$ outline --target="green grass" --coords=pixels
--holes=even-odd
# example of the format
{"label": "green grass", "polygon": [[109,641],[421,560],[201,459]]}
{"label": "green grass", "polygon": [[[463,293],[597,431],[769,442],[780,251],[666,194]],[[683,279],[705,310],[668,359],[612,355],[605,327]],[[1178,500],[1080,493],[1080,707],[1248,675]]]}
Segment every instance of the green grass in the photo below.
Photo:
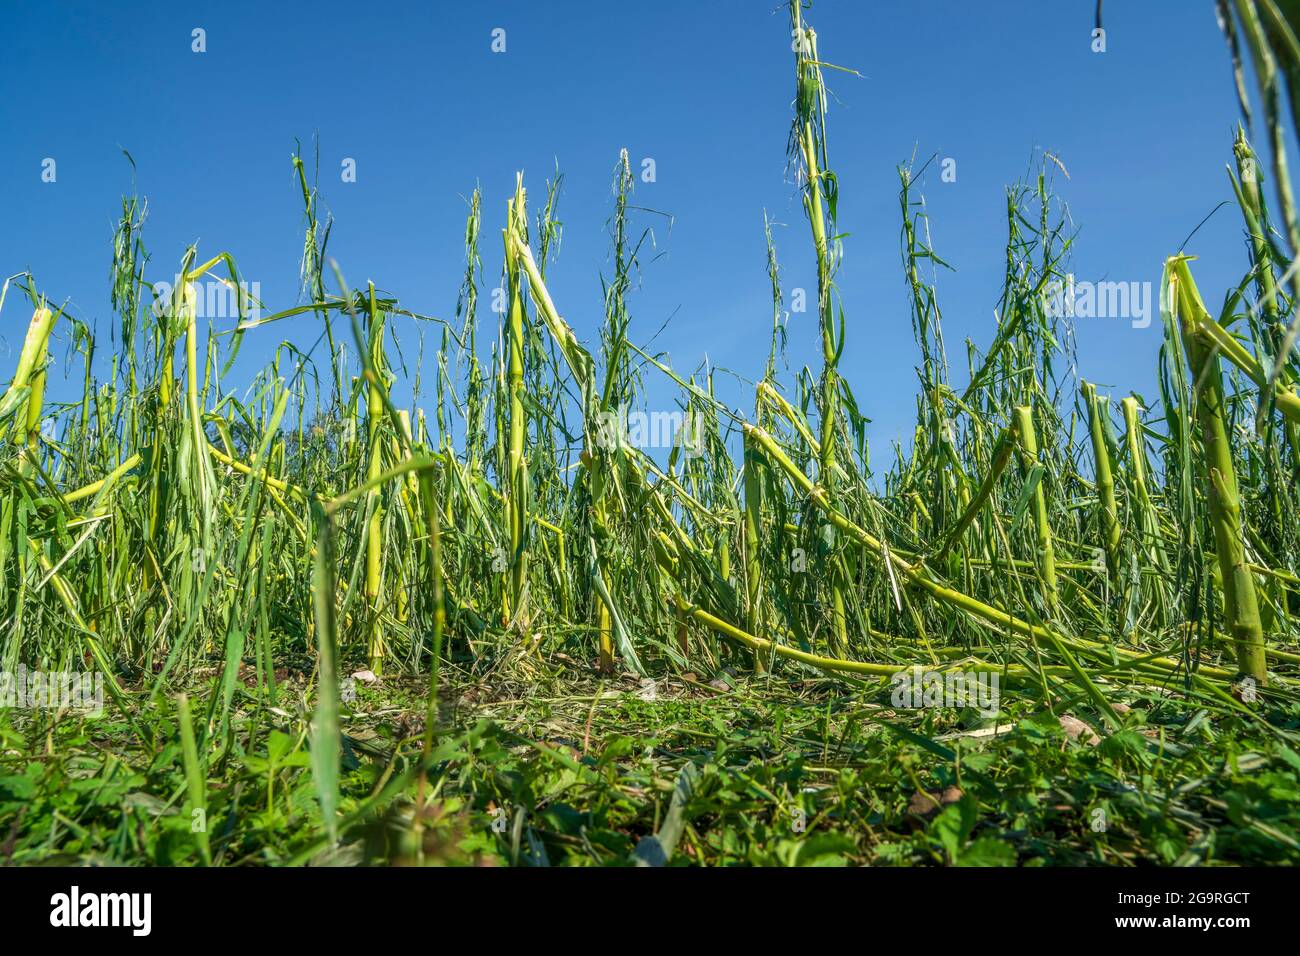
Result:
{"label": "green grass", "polygon": [[[305,659],[281,678],[289,708],[283,715],[260,709],[253,675],[239,685],[232,749],[210,773],[206,802],[214,861],[222,865],[343,864],[627,865],[640,840],[662,829],[683,766],[699,771],[672,864],[1101,864],[1300,861],[1300,761],[1278,745],[1261,742],[1247,721],[1187,709],[1160,692],[1127,695],[1126,727],[1094,747],[1075,741],[1031,702],[1018,702],[996,727],[971,712],[935,711],[900,719],[877,694],[847,696],[835,681],[737,678],[726,692],[688,678],[662,680],[650,702],[632,676],[574,678],[570,671],[535,676],[526,688],[458,672],[443,690],[435,779],[420,802],[410,775],[421,763],[424,681],[392,678],[377,687],[362,685],[341,711],[343,750],[339,806],[344,839],[335,846],[322,834],[309,754],[309,710],[302,705],[312,663]],[[4,862],[200,864],[203,846],[191,831],[191,793],[174,713],[153,720],[163,744],[156,750],[120,724],[61,721],[47,740],[44,727],[4,731],[3,746],[27,755],[7,762],[0,779],[0,811],[14,823],[0,847]],[[1099,728],[1098,718],[1084,709],[1076,712]]]}
{"label": "green grass", "polygon": [[[718,401],[714,369],[676,370],[631,339],[632,292],[654,221],[636,203],[626,154],[613,167],[612,248],[594,343],[579,340],[546,285],[562,239],[559,174],[530,203],[521,176],[502,224],[504,315],[495,329],[480,317],[482,197],[470,198],[458,309],[450,321],[413,313],[372,283],[354,288],[324,249],[330,229],[301,157],[293,159],[304,206],[302,302],[238,321],[199,321],[197,283],[240,283],[235,256],[182,253],[179,285],[154,308],[141,200],[126,198],[113,246],[114,357],[101,378],[94,329],[50,307],[31,275],[4,286],[32,305],[32,327],[0,405],[0,670],[96,671],[105,677],[105,713],[0,709],[0,860],[181,864],[800,864],[1295,863],[1300,855],[1300,396],[1290,264],[1244,131],[1233,141],[1231,184],[1251,239],[1241,283],[1209,314],[1181,249],[1166,264],[1157,396],[1117,395],[1081,381],[1066,320],[1046,308],[1042,292],[1068,273],[1074,238],[1053,188],[1054,162],[1006,190],[1006,264],[994,325],[954,372],[943,336],[937,240],[917,190],[925,168],[900,167],[901,258],[917,352],[917,419],[886,470],[874,469],[864,431],[871,400],[855,394],[839,349],[854,308],[837,293],[839,189],[828,160],[825,76],[844,76],[794,6],[796,99],[790,155],[809,222],[816,268],[821,369],[788,370],[778,244],[766,229],[773,302],[770,359],[753,386],[753,416]],[[699,447],[654,457],[602,434],[610,413],[642,407],[648,376],[674,384],[681,410],[700,419]],[[896,705],[891,682],[914,666],[1000,678],[998,712]],[[270,344],[278,319],[308,313],[320,323],[315,342],[281,343],[252,383],[227,378],[245,337]],[[85,365],[79,401],[46,402],[51,333],[68,338]],[[1282,222],[1294,220],[1288,190],[1278,191]]]}

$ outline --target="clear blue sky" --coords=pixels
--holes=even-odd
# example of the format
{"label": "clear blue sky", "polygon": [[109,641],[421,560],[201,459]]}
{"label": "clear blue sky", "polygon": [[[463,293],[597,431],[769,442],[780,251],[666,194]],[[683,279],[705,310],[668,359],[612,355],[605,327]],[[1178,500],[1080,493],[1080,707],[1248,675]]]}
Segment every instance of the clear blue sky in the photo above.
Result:
{"label": "clear blue sky", "polygon": [[[150,212],[145,234],[153,279],[170,278],[187,243],[198,241],[201,259],[228,250],[274,310],[294,304],[301,242],[301,202],[289,163],[295,140],[319,135],[323,200],[336,221],[329,249],[354,287],[372,279],[414,311],[451,318],[463,266],[464,196],[483,186],[485,285],[496,286],[501,260],[499,231],[516,170],[523,169],[534,206],[557,162],[565,175],[563,246],[550,274],[559,308],[593,348],[601,311],[599,274],[609,270],[610,175],[620,148],[656,161],[657,183],[637,185],[636,203],[673,214],[674,224],[650,216],[659,252],[632,300],[633,337],[643,342],[672,316],[656,343],[683,372],[702,362],[759,374],[768,348],[770,305],[762,227],[764,209],[775,219],[785,286],[816,288],[811,249],[796,188],[783,177],[794,80],[787,15],[775,0],[628,3],[198,2],[8,3],[0,43],[0,204],[0,273],[34,272],[40,290],[98,328],[101,356],[108,351],[110,237],[132,174],[118,145],[132,152]],[[1114,0],[1106,5],[1107,53],[1090,52],[1093,0],[819,0],[810,13],[824,59],[858,69],[865,78],[831,73],[830,151],[840,182],[845,259],[838,278],[849,326],[842,367],[869,417],[874,465],[885,465],[891,441],[911,435],[917,362],[900,262],[896,164],[935,153],[957,159],[958,181],[942,184],[933,167],[923,183],[937,251],[958,270],[939,277],[949,355],[961,380],[966,336],[986,345],[1002,277],[1006,184],[1023,175],[1045,148],[1062,158],[1072,178],[1056,180],[1080,230],[1073,271],[1082,279],[1158,282],[1162,260],[1230,190],[1224,173],[1237,114],[1226,53],[1209,0]],[[1159,317],[1144,331],[1116,319],[1078,322],[1080,373],[1122,394],[1135,388],[1153,400]],[[1225,207],[1197,234],[1198,281],[1212,308],[1247,269],[1238,213]],[[249,334],[238,370],[244,381],[283,338],[310,345],[316,330],[309,319],[284,321]],[[30,312],[12,289],[0,320],[0,362],[13,363]],[[821,365],[814,313],[793,316],[789,327],[791,364]],[[356,159],[357,183],[339,182],[342,158]],[[57,160],[57,183],[40,181],[44,157]],[[194,27],[206,29],[207,53],[190,51]],[[491,52],[491,30],[506,29],[506,53]],[[481,312],[490,339],[495,315]]]}

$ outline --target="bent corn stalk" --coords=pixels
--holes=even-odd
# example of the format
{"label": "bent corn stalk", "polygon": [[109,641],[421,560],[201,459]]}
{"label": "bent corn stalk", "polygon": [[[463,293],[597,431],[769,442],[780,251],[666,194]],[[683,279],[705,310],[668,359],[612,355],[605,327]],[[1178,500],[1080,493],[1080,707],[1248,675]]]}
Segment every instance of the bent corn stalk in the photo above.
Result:
{"label": "bent corn stalk", "polygon": [[1216,353],[1207,347],[1196,329],[1209,318],[1195,285],[1185,257],[1175,255],[1166,262],[1171,299],[1181,331],[1191,378],[1203,452],[1207,505],[1213,529],[1224,601],[1225,629],[1236,643],[1239,672],[1262,684],[1267,681],[1264,639],[1253,573],[1247,561],[1242,532],[1241,500],[1229,437],[1225,396]]}

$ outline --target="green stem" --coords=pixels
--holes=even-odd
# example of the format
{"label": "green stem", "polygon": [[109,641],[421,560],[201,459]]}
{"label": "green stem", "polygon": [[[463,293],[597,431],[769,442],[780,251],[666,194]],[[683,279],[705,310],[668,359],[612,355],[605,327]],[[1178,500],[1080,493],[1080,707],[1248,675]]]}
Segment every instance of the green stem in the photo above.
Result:
{"label": "green stem", "polygon": [[1167,264],[1188,364],[1194,385],[1196,410],[1203,448],[1206,478],[1206,502],[1213,528],[1224,599],[1225,628],[1236,643],[1239,671],[1263,684],[1267,679],[1263,634],[1254,580],[1245,552],[1241,524],[1241,505],[1230,443],[1225,397],[1217,356],[1195,332],[1209,318],[1184,258],[1172,257]]}

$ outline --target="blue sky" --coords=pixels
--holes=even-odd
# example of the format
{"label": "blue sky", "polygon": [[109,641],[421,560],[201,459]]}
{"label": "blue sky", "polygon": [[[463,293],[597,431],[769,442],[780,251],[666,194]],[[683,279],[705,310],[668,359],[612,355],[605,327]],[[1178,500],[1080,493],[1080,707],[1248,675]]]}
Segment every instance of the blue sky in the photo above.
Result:
{"label": "blue sky", "polygon": [[[228,250],[273,310],[295,303],[302,209],[290,162],[295,140],[319,137],[323,202],[336,219],[329,249],[354,287],[371,279],[413,311],[451,318],[462,271],[465,197],[483,187],[485,286],[497,285],[505,202],[521,169],[536,206],[557,163],[565,178],[561,255],[548,274],[560,310],[593,349],[601,314],[600,273],[609,271],[610,176],[620,148],[655,161],[656,182],[638,184],[634,202],[675,217],[641,216],[657,242],[631,302],[634,340],[654,342],[685,373],[704,362],[756,376],[767,356],[771,309],[762,229],[764,210],[774,219],[785,287],[816,288],[812,251],[796,188],[784,174],[794,80],[787,14],[774,0],[624,4],[584,2],[369,3],[151,2],[127,4],[47,2],[13,5],[0,40],[0,204],[0,273],[33,272],[40,290],[98,328],[101,358],[108,352],[110,235],[132,172],[118,147],[130,150],[150,213],[145,232],[153,280],[171,277],[188,242],[198,242],[200,259]],[[1071,176],[1056,183],[1079,229],[1073,270],[1081,279],[1158,282],[1162,260],[1230,191],[1224,170],[1237,117],[1228,60],[1209,0],[1134,0],[1106,4],[1107,52],[1091,52],[1092,0],[897,0],[819,0],[809,13],[824,59],[862,71],[863,78],[831,73],[830,153],[840,184],[845,257],[838,279],[847,315],[847,344],[841,366],[871,424],[873,465],[886,465],[890,443],[911,433],[917,364],[900,261],[897,163],[936,154],[957,160],[957,182],[943,183],[934,166],[923,181],[936,251],[957,269],[938,278],[949,356],[961,381],[966,339],[988,343],[1004,264],[1005,185],[1026,174],[1045,148],[1061,158]],[[1121,394],[1135,389],[1153,401],[1159,317],[1143,330],[1119,319],[1078,322],[1079,373]],[[1198,283],[1213,308],[1248,269],[1236,208],[1223,208],[1195,236]],[[249,334],[231,386],[247,381],[280,341],[314,342],[314,319],[272,324]],[[815,315],[810,310],[789,320],[790,364],[821,366]],[[0,362],[14,362],[30,311],[12,289],[0,319]],[[357,182],[339,181],[343,158],[356,160]],[[206,53],[191,52],[191,30],[206,29]],[[57,182],[40,180],[45,157],[57,161]],[[493,29],[506,30],[506,53],[491,52]],[[748,409],[753,396],[737,387],[723,394]],[[670,392],[655,383],[650,400],[665,408]],[[412,355],[415,334],[408,323],[399,333]],[[53,398],[73,395],[73,385],[55,383]],[[487,339],[496,318],[484,308]]]}

